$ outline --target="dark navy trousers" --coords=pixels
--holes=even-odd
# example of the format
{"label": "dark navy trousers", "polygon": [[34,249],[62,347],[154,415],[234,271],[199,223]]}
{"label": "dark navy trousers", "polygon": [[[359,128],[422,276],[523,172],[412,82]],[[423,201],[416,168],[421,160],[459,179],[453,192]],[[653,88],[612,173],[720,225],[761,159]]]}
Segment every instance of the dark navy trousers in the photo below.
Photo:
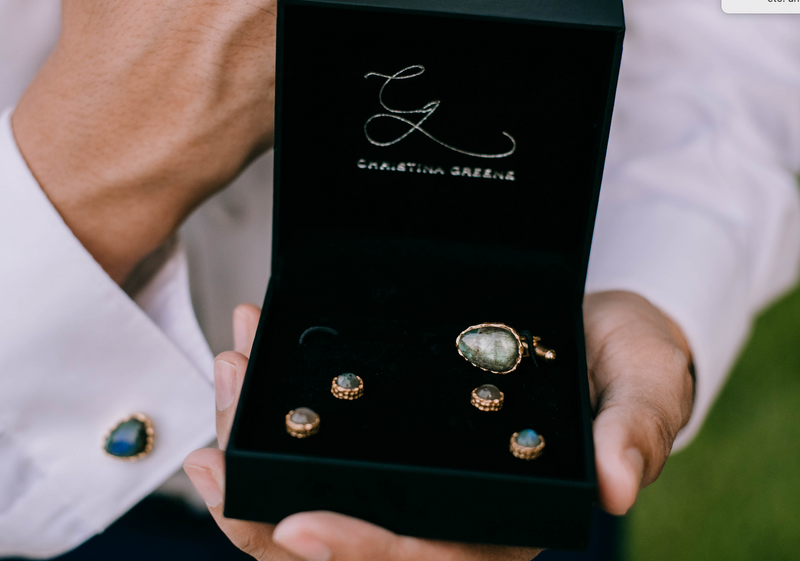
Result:
{"label": "dark navy trousers", "polygon": [[[252,559],[231,544],[209,515],[196,513],[182,503],[168,498],[158,497],[148,497],[103,532],[69,553],[58,557],[58,561],[235,561]],[[595,508],[589,548],[584,552],[569,552],[549,550],[537,557],[537,561],[615,561],[619,559],[618,548],[621,525],[619,520]]]}

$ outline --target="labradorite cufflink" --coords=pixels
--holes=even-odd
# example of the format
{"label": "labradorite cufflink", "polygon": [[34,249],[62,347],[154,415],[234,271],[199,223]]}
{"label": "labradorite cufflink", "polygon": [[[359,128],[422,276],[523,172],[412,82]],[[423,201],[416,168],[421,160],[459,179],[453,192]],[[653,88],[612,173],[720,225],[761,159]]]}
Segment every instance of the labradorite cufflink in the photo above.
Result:
{"label": "labradorite cufflink", "polygon": [[115,458],[128,461],[135,461],[143,458],[151,452],[154,442],[154,427],[152,421],[145,415],[141,413],[135,413],[120,422],[105,435],[103,449],[106,454]]}
{"label": "labradorite cufflink", "polygon": [[532,344],[535,353],[548,361],[555,359],[555,351],[542,347],[539,343],[540,337],[532,337],[532,341],[521,335],[514,329],[502,323],[484,323],[469,327],[460,334],[456,341],[456,346],[460,355],[473,365],[484,370],[497,374],[506,374],[515,370],[523,357],[529,356],[529,348]]}

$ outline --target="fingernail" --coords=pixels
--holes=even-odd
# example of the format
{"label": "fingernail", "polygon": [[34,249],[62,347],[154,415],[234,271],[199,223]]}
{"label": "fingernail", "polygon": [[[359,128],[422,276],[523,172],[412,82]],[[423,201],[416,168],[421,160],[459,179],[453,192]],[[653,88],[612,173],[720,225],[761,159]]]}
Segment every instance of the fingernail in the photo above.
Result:
{"label": "fingernail", "polygon": [[219,411],[224,411],[230,406],[234,398],[235,390],[235,383],[236,371],[233,365],[223,360],[216,360],[214,364],[214,379],[216,406]]}
{"label": "fingernail", "polygon": [[304,533],[295,533],[297,534],[284,535],[278,534],[278,536],[273,535],[274,542],[295,555],[307,561],[329,561],[332,556],[331,551],[326,544],[314,537]]}
{"label": "fingernail", "polygon": [[633,475],[640,487],[644,476],[644,462],[642,454],[638,448],[629,448],[624,453],[624,457]]}
{"label": "fingernail", "polygon": [[223,500],[223,495],[219,484],[211,471],[202,467],[191,465],[184,465],[184,469],[198,492],[209,507],[217,507]]}

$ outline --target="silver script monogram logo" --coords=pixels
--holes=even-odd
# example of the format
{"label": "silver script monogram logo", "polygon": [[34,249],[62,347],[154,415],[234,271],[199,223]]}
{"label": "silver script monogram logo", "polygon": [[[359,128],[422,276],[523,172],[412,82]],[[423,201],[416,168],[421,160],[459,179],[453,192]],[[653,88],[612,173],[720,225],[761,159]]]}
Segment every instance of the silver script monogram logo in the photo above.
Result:
{"label": "silver script monogram logo", "polygon": [[[387,106],[383,99],[384,90],[392,81],[409,79],[419,76],[425,72],[425,67],[418,65],[414,65],[401,70],[391,76],[373,72],[365,74],[365,79],[374,76],[386,79],[379,90],[379,101],[381,105],[388,113],[380,113],[372,116],[364,123],[364,130],[367,140],[374,145],[384,147],[393,145],[401,141],[415,131],[418,131],[442,146],[458,153],[479,158],[504,158],[514,153],[516,149],[516,143],[513,137],[505,132],[501,133],[511,141],[511,149],[507,152],[496,154],[483,154],[462,150],[448,144],[436,138],[422,128],[421,125],[434,113],[442,102],[438,100],[429,102],[420,109],[406,110],[393,109]],[[393,119],[409,125],[409,129],[398,137],[386,142],[379,142],[370,136],[368,128],[371,122],[382,118]],[[416,123],[402,115],[416,115],[423,115]]]}

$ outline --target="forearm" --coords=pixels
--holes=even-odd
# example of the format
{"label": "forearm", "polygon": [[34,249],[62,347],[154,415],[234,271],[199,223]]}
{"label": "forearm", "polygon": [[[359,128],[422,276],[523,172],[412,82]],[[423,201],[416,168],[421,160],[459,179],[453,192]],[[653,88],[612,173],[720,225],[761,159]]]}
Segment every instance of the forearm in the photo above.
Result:
{"label": "forearm", "polygon": [[[166,4],[151,1],[138,6],[116,5],[116,13],[95,12],[76,2],[64,2],[62,37],[57,47],[19,103],[12,120],[18,147],[41,187],[75,235],[116,282],[122,282],[137,262],[160,245],[201,201],[230,182],[245,164],[272,143],[273,21],[269,2],[237,11],[213,2],[198,10],[178,0]],[[213,17],[216,26],[206,24]]]}

